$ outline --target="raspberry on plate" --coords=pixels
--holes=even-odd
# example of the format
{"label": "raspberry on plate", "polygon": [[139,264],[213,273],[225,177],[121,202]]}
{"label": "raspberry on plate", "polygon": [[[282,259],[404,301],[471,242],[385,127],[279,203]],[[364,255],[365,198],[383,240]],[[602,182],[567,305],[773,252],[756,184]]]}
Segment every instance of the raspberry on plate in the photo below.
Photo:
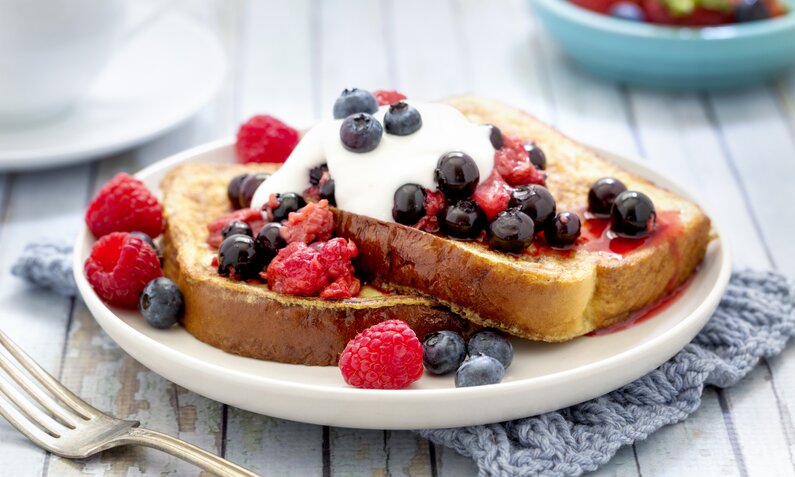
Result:
{"label": "raspberry on plate", "polygon": [[124,173],[120,173],[103,186],[97,195],[88,206],[85,217],[86,224],[94,236],[98,238],[113,232],[130,232],[135,231],[142,232],[153,238],[161,234],[163,227],[162,208],[158,201],[142,182]]}
{"label": "raspberry on plate", "polygon": [[377,90],[372,93],[378,101],[378,105],[381,106],[390,105],[406,99],[406,96],[396,91],[392,90]]}
{"label": "raspberry on plate", "polygon": [[237,133],[236,150],[239,160],[244,163],[282,163],[287,159],[299,141],[299,132],[271,115],[256,115],[241,125]]}
{"label": "raspberry on plate", "polygon": [[420,378],[423,372],[423,348],[414,331],[402,320],[388,320],[365,329],[349,342],[340,357],[339,366],[346,383],[359,388],[372,389],[403,389]]}
{"label": "raspberry on plate", "polygon": [[159,260],[155,252],[144,240],[131,234],[122,232],[114,232],[99,239],[92,248],[91,252],[84,265],[84,271],[88,281],[99,297],[109,305],[132,309],[136,308],[142,291],[151,280],[162,276]]}

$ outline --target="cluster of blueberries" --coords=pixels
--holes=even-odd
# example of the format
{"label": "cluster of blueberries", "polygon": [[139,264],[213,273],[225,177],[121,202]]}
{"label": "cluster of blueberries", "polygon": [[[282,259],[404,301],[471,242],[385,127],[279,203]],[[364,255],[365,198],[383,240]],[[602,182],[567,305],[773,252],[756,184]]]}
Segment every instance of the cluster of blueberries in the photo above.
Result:
{"label": "cluster of blueberries", "polygon": [[466,387],[500,383],[513,358],[513,349],[511,343],[504,335],[492,330],[485,330],[474,333],[467,342],[458,332],[445,330],[430,333],[423,338],[423,363],[427,371],[436,375],[443,375],[455,372],[455,387]]}
{"label": "cluster of blueberries", "polygon": [[647,195],[641,192],[628,190],[622,182],[614,178],[606,177],[598,180],[591,186],[588,196],[589,211],[597,218],[609,218],[611,222],[611,231],[617,235],[626,238],[636,239],[645,237],[653,230],[656,224],[656,211],[653,203]]}

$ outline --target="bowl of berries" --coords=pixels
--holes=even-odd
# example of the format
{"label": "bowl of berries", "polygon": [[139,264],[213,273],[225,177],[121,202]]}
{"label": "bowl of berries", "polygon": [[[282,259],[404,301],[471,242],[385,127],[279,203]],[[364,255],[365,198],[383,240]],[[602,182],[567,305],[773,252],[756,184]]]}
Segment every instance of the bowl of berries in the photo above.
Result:
{"label": "bowl of berries", "polygon": [[792,11],[792,0],[530,0],[531,7],[549,34],[576,63],[596,75],[625,83],[674,90],[698,90],[736,87],[764,81],[795,63],[795,15]]}

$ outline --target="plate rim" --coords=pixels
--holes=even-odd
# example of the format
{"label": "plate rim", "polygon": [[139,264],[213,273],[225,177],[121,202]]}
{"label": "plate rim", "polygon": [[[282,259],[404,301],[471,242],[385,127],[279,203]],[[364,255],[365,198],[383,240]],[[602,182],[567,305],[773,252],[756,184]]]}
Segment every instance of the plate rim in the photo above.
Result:
{"label": "plate rim", "polygon": [[[96,296],[82,273],[86,239],[90,238],[86,227],[82,227],[76,242],[73,263],[75,279],[80,293],[94,318],[116,343],[136,360],[136,355],[120,344],[105,325],[113,326],[133,336],[144,346],[153,347],[167,356],[181,360],[192,368],[215,374],[222,373],[248,385],[266,387],[283,395],[304,396],[308,393],[320,393],[330,401],[369,402],[376,398],[384,405],[394,402],[402,404],[420,404],[423,400],[444,397],[450,402],[474,399],[485,399],[497,397],[502,394],[537,390],[559,382],[570,382],[595,373],[610,372],[635,357],[655,350],[659,353],[670,342],[678,342],[683,334],[691,335],[682,346],[670,353],[666,351],[666,356],[640,374],[613,389],[620,387],[647,373],[675,355],[703,328],[722,297],[731,275],[731,257],[728,239],[714,219],[714,215],[710,215],[713,230],[718,236],[713,242],[717,248],[714,253],[719,267],[716,278],[699,304],[682,320],[644,343],[594,362],[546,375],[478,387],[395,390],[358,389],[351,387],[329,387],[323,384],[299,383],[266,376],[257,376],[194,357],[171,347],[130,327]],[[233,146],[235,138],[224,138],[192,148],[152,164],[134,175],[139,178],[144,178],[170,169],[182,163],[194,161],[200,162],[206,154],[220,152]],[[620,163],[621,168],[630,163],[630,168],[642,170],[641,177],[655,176],[654,181],[692,200],[693,195],[655,167],[642,160],[629,155],[615,153],[585,144],[601,155]],[[354,427],[405,429],[424,427],[415,425],[381,426],[363,426],[358,422]],[[473,417],[470,424],[451,424],[456,426],[490,423]],[[304,421],[318,424],[345,425],[338,422],[324,422],[314,419]],[[94,308],[102,311],[107,316],[97,317]],[[449,424],[440,424],[432,427],[449,427]],[[695,332],[687,332],[695,325]],[[109,315],[113,320],[105,323]],[[576,401],[582,402],[595,396]],[[568,407],[572,402],[560,407]],[[158,370],[148,367],[159,374]]]}

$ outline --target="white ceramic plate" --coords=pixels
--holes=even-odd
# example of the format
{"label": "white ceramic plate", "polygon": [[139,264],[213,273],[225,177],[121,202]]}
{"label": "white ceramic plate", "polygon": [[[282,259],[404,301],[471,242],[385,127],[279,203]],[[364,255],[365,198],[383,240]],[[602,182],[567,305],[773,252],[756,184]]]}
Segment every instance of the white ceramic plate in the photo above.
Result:
{"label": "white ceramic plate", "polygon": [[193,115],[213,97],[222,83],[225,73],[225,54],[212,33],[191,19],[177,12],[167,12],[119,49],[101,76],[82,100],[74,108],[60,116],[40,125],[0,129],[0,170],[27,169],[67,164],[111,154],[143,142],[175,126]]}
{"label": "white ceramic plate", "polygon": [[[336,367],[311,367],[254,360],[226,353],[201,342],[179,327],[164,331],[150,328],[137,313],[108,308],[96,296],[82,273],[83,263],[94,240],[85,229],[77,241],[74,266],[79,289],[88,307],[104,330],[126,351],[143,364],[171,381],[207,397],[254,412],[309,423],[359,428],[404,429],[449,427],[497,422],[559,409],[609,392],[645,374],[671,357],[694,337],[714,311],[730,277],[730,258],[725,236],[712,241],[701,269],[685,292],[659,315],[623,331],[598,337],[584,337],[562,344],[546,344],[514,339],[515,357],[501,384],[455,389],[452,377],[424,376],[409,388],[402,390],[361,390],[346,385]],[[220,141],[188,151],[153,165],[140,172],[137,176],[155,191],[165,172],[183,162],[233,162],[234,154],[231,141]],[[623,167],[684,195],[680,188],[661,174],[634,160],[605,154]]]}

